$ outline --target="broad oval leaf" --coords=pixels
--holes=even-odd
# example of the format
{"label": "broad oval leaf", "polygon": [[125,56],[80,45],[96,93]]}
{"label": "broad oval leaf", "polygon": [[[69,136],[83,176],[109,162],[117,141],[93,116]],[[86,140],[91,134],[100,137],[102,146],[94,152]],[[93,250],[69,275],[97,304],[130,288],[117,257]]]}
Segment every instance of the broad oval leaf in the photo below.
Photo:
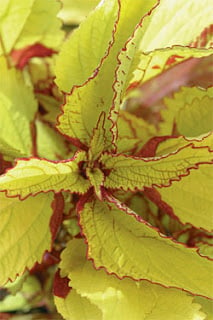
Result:
{"label": "broad oval leaf", "polygon": [[9,279],[14,280],[18,274],[23,273],[26,268],[32,268],[36,262],[41,262],[43,254],[46,250],[50,250],[52,241],[51,237],[50,220],[53,209],[50,207],[53,200],[53,193],[49,193],[44,195],[38,195],[35,197],[31,197],[23,201],[16,199],[7,198],[3,193],[0,193],[0,199],[1,203],[0,214],[1,223],[0,230],[0,285],[4,285]]}
{"label": "broad oval leaf", "polygon": [[88,257],[93,260],[96,268],[104,267],[110,273],[114,273],[121,278],[127,276],[136,280],[142,279],[157,283],[167,287],[174,287],[183,289],[197,295],[203,295],[209,297],[213,295],[211,282],[209,280],[213,271],[213,263],[209,259],[202,257],[197,253],[197,249],[186,247],[161,234],[138,216],[132,211],[113,198],[108,196],[108,200],[115,203],[102,203],[98,200],[85,204],[84,208],[80,213],[80,224],[84,235],[88,244]]}
{"label": "broad oval leaf", "polygon": [[5,175],[0,176],[0,191],[6,191],[8,196],[18,196],[22,199],[30,195],[34,195],[38,193],[51,191],[58,192],[65,191],[76,192],[81,194],[87,191],[90,185],[89,181],[84,179],[80,174],[80,170],[78,164],[86,159],[85,152],[82,151],[75,154],[73,158],[69,160],[55,162],[35,158],[23,160],[18,160],[16,166],[8,171]]}
{"label": "broad oval leaf", "polygon": [[[61,256],[60,268],[62,273],[66,273],[70,279],[70,284],[78,293],[81,299],[86,298],[100,309],[103,314],[102,320],[119,320],[117,319],[127,320],[131,319],[138,320],[146,320],[150,319],[155,320],[173,319],[180,320],[194,320],[196,316],[203,320],[205,315],[199,312],[200,305],[193,303],[193,298],[184,292],[174,289],[164,288],[158,285],[152,284],[146,281],[135,282],[130,279],[118,279],[113,275],[108,275],[102,270],[95,270],[91,262],[86,259],[86,246],[82,240],[78,239],[70,240]],[[78,318],[73,318],[73,320],[78,320]],[[152,318],[148,317],[151,313]],[[72,304],[70,300],[70,309]]]}
{"label": "broad oval leaf", "polygon": [[190,175],[178,182],[175,181],[170,187],[166,188],[156,188],[160,194],[161,200],[169,206],[172,210],[175,216],[183,223],[189,223],[197,228],[201,228],[209,231],[213,231],[213,205],[212,192],[213,170],[213,165],[201,165],[198,170],[191,170]]}

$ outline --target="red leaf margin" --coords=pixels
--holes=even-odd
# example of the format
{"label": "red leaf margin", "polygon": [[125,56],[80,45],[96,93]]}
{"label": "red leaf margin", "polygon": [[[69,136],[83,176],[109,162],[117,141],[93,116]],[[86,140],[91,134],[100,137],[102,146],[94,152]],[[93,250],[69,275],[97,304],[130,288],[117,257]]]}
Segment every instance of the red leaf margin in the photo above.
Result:
{"label": "red leaf margin", "polygon": [[[195,294],[192,292],[183,288],[174,286],[167,286],[161,283],[160,283],[143,278],[139,279],[135,279],[134,277],[128,276],[121,276],[123,277],[118,276],[115,272],[109,272],[105,266],[101,266],[97,267],[94,258],[92,258],[89,254],[89,243],[87,238],[84,232],[83,224],[81,224],[81,212],[83,209],[85,203],[93,201],[92,197],[88,198],[88,197],[81,201],[81,205],[78,208],[78,223],[81,230],[81,234],[87,247],[86,254],[86,260],[91,261],[95,270],[103,270],[109,275],[114,275],[117,279],[121,280],[127,278],[131,279],[134,281],[138,282],[145,281],[149,283],[158,285],[164,288],[171,289],[169,288],[177,289],[190,294],[193,296],[200,296],[205,298],[211,301],[213,298],[208,297],[203,295]],[[213,261],[213,259],[210,258],[206,256],[202,256],[199,252],[199,248],[195,247],[189,247],[183,243],[177,241],[171,237],[166,236],[160,233],[158,229],[159,228],[154,227],[144,220],[125,205],[115,198],[110,194],[106,192],[105,193],[105,199],[110,203],[111,203],[115,204],[118,209],[121,210],[130,216],[131,216],[139,223],[145,224],[145,225],[151,229],[155,230],[161,238],[166,239],[168,239],[177,244],[181,245],[185,248],[190,249],[195,249],[196,253],[203,259],[206,259],[210,261]]]}

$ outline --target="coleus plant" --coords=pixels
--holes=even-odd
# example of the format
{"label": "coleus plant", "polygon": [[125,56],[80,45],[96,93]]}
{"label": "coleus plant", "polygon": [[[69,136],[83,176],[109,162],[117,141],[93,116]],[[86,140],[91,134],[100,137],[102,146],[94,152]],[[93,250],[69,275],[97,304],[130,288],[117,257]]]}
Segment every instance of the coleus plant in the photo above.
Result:
{"label": "coleus plant", "polygon": [[[59,53],[63,37],[56,14],[60,4],[56,1],[43,1],[33,0],[26,4],[21,1],[5,1],[0,13],[1,23],[1,122],[0,148],[1,156],[0,196],[1,200],[0,275],[0,284],[6,291],[1,312],[15,310],[8,307],[8,292],[20,294],[18,308],[24,311],[36,306],[45,306],[49,312],[53,310],[51,300],[47,296],[53,280],[55,306],[65,319],[207,319],[211,317],[212,278],[212,202],[211,197],[212,133],[212,88],[182,87],[174,96],[164,82],[175,68],[179,70],[193,59],[211,56],[211,1],[188,1],[152,0],[148,1],[113,0],[101,1],[98,5],[64,43]],[[162,80],[162,86],[158,83],[164,107],[157,115],[161,119],[155,126],[136,116],[129,103],[142,97],[145,85],[149,90],[158,79]],[[186,79],[178,77],[174,82],[173,91],[185,84]],[[26,286],[34,295],[30,305],[26,298]],[[17,22],[16,31],[12,33],[14,17]]]}

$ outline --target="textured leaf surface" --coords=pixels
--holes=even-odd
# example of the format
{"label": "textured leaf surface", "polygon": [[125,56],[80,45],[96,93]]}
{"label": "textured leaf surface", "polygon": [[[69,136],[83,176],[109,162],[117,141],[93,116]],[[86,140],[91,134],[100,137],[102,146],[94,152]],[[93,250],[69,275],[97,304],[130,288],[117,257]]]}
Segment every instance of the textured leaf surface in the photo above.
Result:
{"label": "textured leaf surface", "polygon": [[56,18],[56,16],[60,8],[59,2],[55,0],[30,0],[26,1],[18,0],[1,0],[0,18],[1,40],[3,42],[5,50],[8,54],[13,49],[19,49],[37,42],[40,42],[48,47],[57,48],[60,44],[63,38],[63,33],[60,29],[61,25],[60,20]]}
{"label": "textured leaf surface", "polygon": [[35,100],[31,89],[25,85],[24,81],[20,72],[12,68],[10,69],[7,68],[5,60],[1,57],[0,62],[1,73],[0,82],[0,128],[1,126],[0,138],[6,144],[13,149],[17,149],[20,151],[20,155],[30,155],[32,150],[32,141],[31,134],[30,125],[34,118],[37,108],[37,104]]}
{"label": "textured leaf surface", "polygon": [[[134,7],[130,0],[122,1],[120,10],[117,14],[118,19],[116,26],[116,32],[114,36],[112,46],[109,46],[108,54],[106,55],[106,59],[103,59],[100,68],[97,69],[95,74],[83,86],[77,87],[72,91],[71,95],[67,96],[66,102],[63,108],[63,112],[59,119],[58,129],[64,134],[72,138],[76,138],[86,145],[89,145],[93,129],[95,127],[100,115],[103,110],[106,114],[107,119],[111,107],[113,98],[115,93],[112,87],[114,82],[115,72],[116,66],[118,65],[117,56],[120,51],[125,45],[126,42],[133,32],[136,24],[140,22],[141,18],[157,3],[153,0],[147,2],[139,0],[134,1]],[[110,129],[112,125],[111,121],[106,121],[105,125],[107,136],[107,142],[112,140]],[[108,8],[108,1],[106,1],[101,3],[101,8],[104,7]],[[73,59],[74,65],[79,63]],[[66,85],[69,77],[66,76]],[[103,22],[101,28],[105,28]],[[88,64],[88,58],[84,63]],[[82,64],[82,68],[84,68],[84,64]],[[57,65],[60,69],[60,64]]]}
{"label": "textured leaf surface", "polygon": [[89,160],[92,161],[93,161],[99,158],[101,154],[105,147],[105,141],[106,143],[105,136],[105,128],[104,130],[105,118],[106,116],[104,112],[101,114],[96,127],[94,128],[93,132],[93,136],[91,140],[89,152]]}
{"label": "textured leaf surface", "polygon": [[166,98],[164,101],[167,108],[161,112],[161,116],[164,121],[160,123],[160,134],[162,135],[171,134],[174,128],[180,134],[191,137],[197,136],[208,132],[213,130],[213,87],[206,90],[194,87],[192,88],[182,87],[179,92],[175,93],[174,98]]}
{"label": "textured leaf surface", "polygon": [[112,43],[113,31],[117,18],[119,5],[117,0],[108,0],[104,4],[97,7],[80,26],[77,30],[75,30],[64,44],[57,59],[56,70],[56,82],[60,89],[69,93],[74,85],[81,85],[95,72],[98,65],[100,64],[101,60],[106,54],[109,45]]}
{"label": "textured leaf surface", "polygon": [[86,297],[82,297],[75,289],[72,289],[69,293],[64,299],[56,296],[54,299],[58,312],[62,315],[65,320],[77,320],[81,319],[82,320],[102,320],[102,314],[99,308],[95,305],[90,302]]}
{"label": "textured leaf surface", "polygon": [[142,118],[138,118],[126,111],[120,110],[118,117],[117,125],[118,131],[118,135],[116,143],[118,153],[124,153],[131,152],[132,155],[137,151],[152,137],[156,135],[156,131],[154,126],[147,124]]}
{"label": "textured leaf surface", "polygon": [[191,170],[190,175],[178,182],[175,181],[170,187],[166,188],[157,188],[157,189],[161,196],[161,200],[167,203],[172,209],[175,215],[179,218],[182,223],[190,223],[194,226],[198,228],[202,228],[211,231],[213,228],[213,205],[212,192],[213,170],[213,165],[203,165],[197,170]]}
{"label": "textured leaf surface", "polygon": [[18,160],[16,166],[0,177],[0,190],[7,190],[7,194],[10,196],[20,196],[20,198],[24,198],[29,195],[33,195],[42,192],[53,191],[57,192],[64,191],[83,193],[87,191],[89,187],[89,182],[80,175],[78,164],[81,161],[85,160],[85,152],[79,152],[72,159],[59,162],[53,162],[46,160],[37,159],[35,158],[23,160]]}
{"label": "textured leaf surface", "polygon": [[212,9],[212,0],[206,0],[202,1],[192,0],[187,1],[183,0],[176,1],[174,0],[161,0],[160,4],[152,14],[149,19],[146,20],[144,25],[142,41],[140,46],[143,51],[151,51],[160,48],[168,47],[174,45],[188,45],[202,32],[204,28],[209,26],[212,22],[211,16],[209,13]]}
{"label": "textured leaf surface", "polygon": [[145,187],[158,186],[169,186],[173,180],[178,180],[183,176],[188,175],[191,169],[196,169],[198,164],[205,163],[211,163],[213,157],[207,148],[195,148],[192,143],[190,143],[181,149],[171,154],[165,156],[153,158],[135,158],[122,155],[115,155],[103,154],[101,161],[104,166],[104,169],[111,170],[105,181],[105,187],[116,189],[122,188],[124,191],[129,189],[133,190],[137,188],[141,190]]}
{"label": "textured leaf surface", "polygon": [[[145,279],[166,286],[182,288],[193,293],[211,297],[213,293],[212,290],[212,285],[209,280],[213,271],[213,263],[209,260],[198,255],[196,249],[188,248],[181,244],[174,242],[170,239],[160,234],[153,228],[117,201],[117,205],[102,203],[98,201],[85,204],[85,207],[80,214],[80,223],[82,227],[82,231],[86,238],[88,245],[88,256],[93,260],[97,268],[103,267],[110,273],[114,273],[121,277],[127,276],[136,279]],[[118,205],[122,210],[117,209]]]}
{"label": "textured leaf surface", "polygon": [[[81,295],[81,299],[86,298],[95,305],[100,308],[103,314],[102,320],[106,320],[110,319],[115,320],[120,319],[127,320],[131,319],[138,320],[161,320],[165,319],[186,320],[194,320],[199,314],[201,320],[205,318],[199,311],[199,305],[192,303],[193,298],[189,296],[185,293],[174,289],[167,289],[157,285],[151,284],[146,281],[142,281],[137,283],[129,279],[118,280],[114,275],[108,275],[102,270],[95,270],[90,261],[86,260],[86,247],[82,240],[75,240],[69,242],[66,248],[62,254],[62,261],[60,265],[62,273],[67,273],[71,280],[70,285]],[[79,318],[73,318],[75,320]]]}
{"label": "textured leaf surface", "polygon": [[2,193],[0,193],[0,203],[1,201],[0,215],[1,219],[0,234],[0,285],[2,285],[9,279],[14,280],[18,274],[22,273],[27,268],[32,268],[35,262],[40,262],[43,254],[45,250],[50,250],[51,244],[51,234],[49,225],[52,212],[51,204],[53,200],[53,194],[49,193],[44,195],[37,195],[36,197],[32,197],[24,201],[8,198]]}
{"label": "textured leaf surface", "polygon": [[87,168],[86,171],[87,176],[90,181],[91,184],[94,188],[96,194],[99,198],[100,199],[102,198],[101,193],[101,186],[103,186],[104,179],[104,175],[102,171],[98,168]]}

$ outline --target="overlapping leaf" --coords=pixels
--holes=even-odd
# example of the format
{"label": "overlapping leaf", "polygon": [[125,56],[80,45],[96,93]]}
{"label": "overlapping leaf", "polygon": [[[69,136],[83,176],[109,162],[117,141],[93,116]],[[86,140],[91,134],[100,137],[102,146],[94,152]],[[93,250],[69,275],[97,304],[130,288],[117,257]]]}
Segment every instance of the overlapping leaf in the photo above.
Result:
{"label": "overlapping leaf", "polygon": [[[112,140],[110,128],[113,124],[107,119],[115,93],[112,87],[114,82],[114,75],[116,67],[119,63],[116,58],[120,51],[124,47],[126,42],[133,32],[135,27],[146,13],[157,3],[153,0],[148,2],[138,0],[134,2],[134,6],[132,6],[132,2],[128,0],[123,0],[119,11],[117,11],[117,16],[118,20],[114,25],[116,31],[114,35],[110,38],[112,42],[111,46],[109,45],[107,54],[100,67],[97,69],[95,74],[87,81],[85,85],[79,87],[75,87],[71,94],[67,97],[65,105],[63,107],[63,113],[59,118],[59,122],[58,129],[64,134],[72,138],[77,138],[84,144],[88,145],[92,135],[92,131],[95,126],[102,111],[106,112],[106,119],[105,126],[107,134],[107,142]],[[100,4],[100,8],[104,8],[108,11],[110,7],[107,1]],[[63,64],[58,62],[58,68],[63,68]],[[84,61],[88,66],[88,58]],[[73,65],[78,63],[73,59]],[[64,82],[67,86],[67,76]],[[84,25],[86,29],[87,27],[86,21]],[[59,75],[56,74],[56,82]],[[82,47],[84,53],[86,48]],[[102,30],[104,26],[102,22]],[[82,68],[84,68],[84,64],[82,64]],[[64,88],[58,83],[62,89]]]}
{"label": "overlapping leaf", "polygon": [[[157,320],[168,318],[179,320],[193,320],[196,316],[203,320],[205,315],[199,312],[199,305],[193,303],[192,298],[185,293],[174,289],[167,289],[157,285],[151,284],[146,281],[142,281],[137,283],[129,279],[120,280],[113,276],[108,275],[102,270],[95,270],[90,262],[86,258],[86,247],[82,240],[74,240],[69,242],[66,248],[62,254],[62,260],[60,264],[62,274],[67,274],[71,281],[70,285],[77,290],[78,296],[83,302],[86,297],[92,304],[100,309],[103,314],[102,320],[106,320],[110,319],[115,320],[121,319],[126,320],[132,319],[137,320],[146,320],[150,319]],[[70,299],[70,310],[74,309],[74,298]],[[78,317],[73,317],[73,320],[78,319]],[[80,300],[77,305],[80,306]],[[152,318],[148,317],[152,314]]]}
{"label": "overlapping leaf", "polygon": [[0,285],[4,285],[9,279],[14,280],[18,274],[22,273],[27,268],[32,268],[35,262],[40,262],[45,250],[50,250],[51,246],[51,234],[49,225],[52,212],[51,204],[53,200],[53,194],[51,193],[44,195],[37,195],[36,197],[32,197],[24,201],[19,201],[21,200],[8,198],[2,193],[0,193],[1,206],[0,211],[1,224],[0,229],[0,245],[1,249],[0,254]]}
{"label": "overlapping leaf", "polygon": [[6,144],[13,149],[20,151],[20,156],[24,154],[29,156],[32,151],[32,141],[31,130],[30,125],[34,118],[37,108],[37,104],[34,97],[31,89],[25,85],[23,78],[20,72],[12,68],[10,69],[7,68],[5,60],[1,57],[0,62],[1,73],[0,82],[0,126],[1,128],[0,137],[3,143]]}
{"label": "overlapping leaf", "polygon": [[210,300],[203,297],[195,297],[194,302],[195,300],[195,302],[200,304],[202,308],[201,311],[203,311],[207,316],[208,317],[204,319],[207,320],[213,320],[213,301]]}
{"label": "overlapping leaf", "polygon": [[145,82],[157,76],[173,67],[178,64],[190,58],[199,58],[212,55],[213,54],[213,50],[200,49],[178,46],[173,46],[173,47],[162,49],[155,50],[147,53],[146,54],[140,51],[138,53],[135,57],[135,65],[132,71],[133,75],[130,81],[130,85],[136,83],[140,84]]}
{"label": "overlapping leaf", "polygon": [[[63,33],[60,29],[61,24],[59,19],[55,18],[60,8],[59,2],[55,0],[29,0],[24,2],[21,0],[0,0],[0,27],[1,43],[4,47],[3,51],[9,54],[12,49],[19,49],[38,42],[48,47],[54,48],[58,48],[63,38]],[[1,47],[0,52],[3,52]]]}
{"label": "overlapping leaf", "polygon": [[56,70],[56,82],[60,89],[69,93],[74,85],[82,85],[92,74],[100,63],[102,58],[106,55],[109,45],[111,45],[113,39],[114,27],[118,15],[119,1],[115,0],[110,0],[103,5],[99,5],[88,17],[85,22],[82,23],[78,29],[74,31],[68,40],[64,44],[57,59]]}
{"label": "overlapping leaf", "polygon": [[211,231],[213,228],[213,208],[212,191],[213,171],[212,165],[203,165],[197,170],[192,170],[190,175],[178,182],[174,182],[169,188],[157,188],[157,189],[161,196],[161,200],[167,203],[172,209],[174,213],[182,223],[190,223],[194,226],[198,228],[202,228]]}
{"label": "overlapping leaf", "polygon": [[182,177],[189,174],[189,170],[197,168],[199,164],[212,163],[213,155],[208,149],[208,147],[195,147],[192,142],[188,144],[172,153],[161,157],[150,158],[128,157],[124,155],[110,155],[105,153],[101,158],[101,161],[105,169],[109,170],[110,172],[107,176],[105,182],[105,187],[115,189],[121,188],[124,190],[135,190],[136,188],[141,190],[145,187],[160,186],[169,186],[173,180],[178,180]]}
{"label": "overlapping leaf", "polygon": [[156,132],[154,126],[147,124],[142,118],[138,118],[130,113],[121,110],[118,115],[117,124],[118,131],[118,135],[116,143],[117,151],[119,153],[128,153],[133,154],[139,150],[151,137],[155,136]]}
{"label": "overlapping leaf", "polygon": [[78,163],[85,160],[85,152],[82,151],[76,154],[72,159],[58,162],[53,162],[46,160],[37,159],[35,158],[23,160],[18,160],[16,166],[0,177],[0,190],[6,190],[8,196],[20,196],[22,199],[30,195],[34,195],[40,192],[55,191],[55,192],[66,191],[82,193],[86,192],[90,186],[89,182],[80,175]]}
{"label": "overlapping leaf", "polygon": [[86,297],[82,297],[75,289],[72,289],[65,298],[55,297],[55,303],[59,313],[62,315],[65,320],[80,320],[78,319],[85,320],[89,320],[87,319],[96,320],[102,320],[102,314],[99,308],[95,305],[90,302]]}
{"label": "overlapping leaf", "polygon": [[211,0],[206,0],[202,1],[192,0],[187,1],[183,0],[176,1],[174,0],[161,0],[159,6],[145,22],[143,30],[143,35],[140,46],[141,50],[145,52],[152,51],[159,48],[163,48],[175,45],[188,45],[207,27],[212,23],[212,19],[209,13],[212,9],[212,4]]}
{"label": "overlapping leaf", "polygon": [[130,210],[123,206],[117,201],[111,199],[111,201],[115,201],[116,205],[112,203],[108,204],[95,201],[86,204],[83,210],[80,214],[80,223],[82,227],[82,231],[87,240],[89,258],[93,259],[96,267],[103,267],[110,273],[114,273],[121,277],[127,276],[136,279],[145,279],[166,286],[181,288],[196,294],[203,295],[209,297],[213,296],[212,287],[209,279],[213,270],[213,266],[211,261],[198,255],[195,249],[185,247],[184,245],[177,243],[166,237],[160,234],[148,224],[139,218]]}
{"label": "overlapping leaf", "polygon": [[208,132],[213,130],[213,87],[206,90],[194,87],[190,88],[184,87],[176,93],[173,98],[167,98],[163,101],[165,101],[166,109],[162,110],[161,114],[163,121],[160,125],[160,134],[163,135],[171,134],[174,129],[180,134],[191,137],[197,136]]}

